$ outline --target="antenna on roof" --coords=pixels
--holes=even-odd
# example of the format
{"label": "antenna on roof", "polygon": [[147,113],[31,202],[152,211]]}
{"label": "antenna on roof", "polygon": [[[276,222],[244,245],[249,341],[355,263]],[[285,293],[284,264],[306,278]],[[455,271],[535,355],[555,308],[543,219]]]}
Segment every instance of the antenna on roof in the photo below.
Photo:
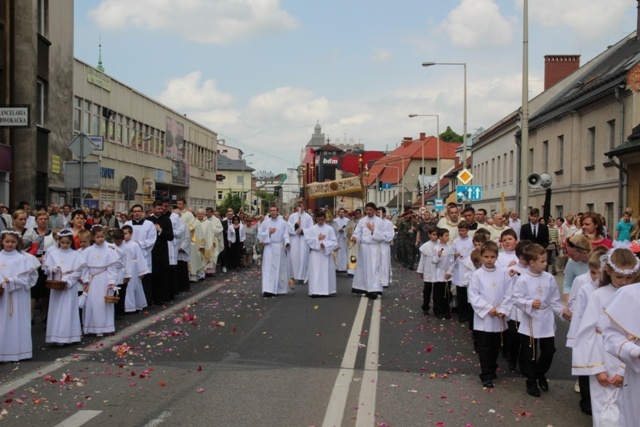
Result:
{"label": "antenna on roof", "polygon": [[101,49],[101,34],[100,32],[99,39],[99,53],[98,64],[97,69],[102,72],[106,71],[105,70],[102,64]]}

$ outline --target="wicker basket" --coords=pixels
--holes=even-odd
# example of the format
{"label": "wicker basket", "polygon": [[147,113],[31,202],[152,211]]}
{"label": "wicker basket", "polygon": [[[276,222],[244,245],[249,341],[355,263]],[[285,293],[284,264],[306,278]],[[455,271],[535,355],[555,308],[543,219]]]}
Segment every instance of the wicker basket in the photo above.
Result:
{"label": "wicker basket", "polygon": [[110,303],[114,304],[118,302],[120,299],[117,289],[116,291],[113,291],[113,295],[110,295],[109,292],[113,290],[109,289],[108,288],[107,293],[104,297],[106,303]]}
{"label": "wicker basket", "polygon": [[[67,286],[66,282],[60,280],[56,280],[55,278],[56,274],[55,270],[52,276],[52,279],[46,280],[45,285],[45,287],[51,290],[65,290]],[[59,272],[59,275],[62,276],[62,272]]]}

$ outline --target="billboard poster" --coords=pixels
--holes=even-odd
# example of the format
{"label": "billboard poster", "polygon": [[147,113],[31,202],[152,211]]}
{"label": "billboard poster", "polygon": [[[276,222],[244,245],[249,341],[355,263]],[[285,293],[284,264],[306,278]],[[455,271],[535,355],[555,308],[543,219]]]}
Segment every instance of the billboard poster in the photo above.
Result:
{"label": "billboard poster", "polygon": [[166,157],[173,160],[182,161],[184,158],[184,123],[178,121],[168,116],[166,118],[166,131],[165,136],[166,142],[165,147]]}
{"label": "billboard poster", "polygon": [[172,184],[187,186],[189,182],[188,177],[188,165],[185,163],[176,161],[172,161]]}

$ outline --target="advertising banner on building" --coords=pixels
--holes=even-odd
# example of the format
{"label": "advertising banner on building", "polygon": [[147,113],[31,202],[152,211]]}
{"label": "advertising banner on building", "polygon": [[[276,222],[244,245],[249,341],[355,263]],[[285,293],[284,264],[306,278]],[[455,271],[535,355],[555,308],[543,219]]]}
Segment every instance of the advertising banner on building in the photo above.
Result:
{"label": "advertising banner on building", "polygon": [[173,160],[182,161],[184,158],[184,124],[168,116],[166,118],[166,134],[165,132],[166,145],[165,149],[166,157]]}
{"label": "advertising banner on building", "polygon": [[148,205],[152,204],[155,200],[155,183],[153,179],[149,177],[143,177],[143,204]]}

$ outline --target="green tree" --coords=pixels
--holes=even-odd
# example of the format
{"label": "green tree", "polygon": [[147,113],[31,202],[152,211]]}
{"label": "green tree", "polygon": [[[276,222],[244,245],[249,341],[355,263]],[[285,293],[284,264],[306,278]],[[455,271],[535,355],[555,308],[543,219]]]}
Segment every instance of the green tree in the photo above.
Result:
{"label": "green tree", "polygon": [[227,209],[231,208],[237,213],[241,209],[242,201],[238,194],[233,194],[230,190],[225,196],[221,203],[218,204],[218,210],[222,212],[227,210]]}
{"label": "green tree", "polygon": [[271,203],[277,200],[277,197],[272,193],[268,193],[267,191],[263,190],[259,190],[257,194],[257,197],[260,201],[261,206],[260,207],[260,212],[264,214],[269,212],[268,211],[268,207],[272,204]]}
{"label": "green tree", "polygon": [[462,143],[463,139],[462,135],[456,133],[456,132],[452,130],[450,126],[447,126],[446,130],[439,135],[442,140],[446,142],[453,142]]}

